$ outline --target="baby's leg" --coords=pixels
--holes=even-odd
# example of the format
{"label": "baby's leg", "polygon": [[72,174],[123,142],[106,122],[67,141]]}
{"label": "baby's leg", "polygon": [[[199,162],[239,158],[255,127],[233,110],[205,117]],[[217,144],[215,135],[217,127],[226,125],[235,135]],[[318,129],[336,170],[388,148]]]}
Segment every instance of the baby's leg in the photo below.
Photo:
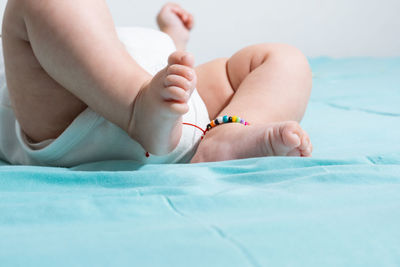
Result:
{"label": "baby's leg", "polygon": [[[7,6],[3,23],[3,43],[7,81],[14,110],[22,129],[32,140],[37,142],[59,136],[76,116],[88,106],[126,131],[140,142],[150,153],[160,154],[168,152],[175,146],[181,130],[179,121],[182,115],[187,109],[187,96],[194,87],[195,76],[190,77],[193,61],[184,51],[170,56],[170,65],[153,78],[133,60],[119,40],[105,0],[70,0],[66,1],[46,0],[9,0]],[[153,124],[140,123],[140,129],[132,127],[139,115],[141,121],[152,121],[156,116],[160,120]],[[148,133],[161,133],[166,137],[161,141]],[[140,99],[135,98],[142,91]]]}
{"label": "baby's leg", "polygon": [[263,44],[248,47],[238,52],[228,60],[224,59],[218,59],[200,66],[196,69],[198,76],[198,91],[205,102],[211,118],[224,115],[239,116],[249,122],[251,126],[245,126],[235,123],[220,125],[210,130],[202,141],[192,162],[224,160],[251,157],[275,155],[311,156],[312,146],[306,133],[298,124],[305,111],[311,90],[311,72],[306,58],[296,49],[287,45],[275,44]]}

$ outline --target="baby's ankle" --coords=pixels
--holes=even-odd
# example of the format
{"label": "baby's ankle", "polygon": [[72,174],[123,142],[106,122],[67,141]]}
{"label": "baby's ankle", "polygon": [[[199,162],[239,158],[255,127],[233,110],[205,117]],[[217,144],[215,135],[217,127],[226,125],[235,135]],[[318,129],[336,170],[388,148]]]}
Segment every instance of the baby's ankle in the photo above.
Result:
{"label": "baby's ankle", "polygon": [[182,34],[180,31],[173,28],[169,28],[162,30],[165,33],[170,36],[174,43],[178,51],[185,51],[189,40],[189,36],[188,34],[186,35]]}

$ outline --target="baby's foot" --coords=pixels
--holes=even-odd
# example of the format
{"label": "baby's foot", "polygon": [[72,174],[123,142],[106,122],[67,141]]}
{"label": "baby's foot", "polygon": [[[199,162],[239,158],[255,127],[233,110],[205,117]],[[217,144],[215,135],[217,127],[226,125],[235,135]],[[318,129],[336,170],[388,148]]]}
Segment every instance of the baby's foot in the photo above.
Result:
{"label": "baby's foot", "polygon": [[196,85],[196,75],[193,68],[194,64],[194,58],[188,53],[182,51],[171,54],[168,61],[168,66],[155,75],[150,81],[143,86],[135,100],[133,115],[129,129],[130,136],[140,143],[146,151],[156,155],[163,155],[172,151],[178,145],[182,132],[182,115],[189,111],[189,107],[187,103]]}
{"label": "baby's foot", "polygon": [[217,161],[237,159],[253,157],[272,156],[295,156],[310,157],[312,152],[312,145],[308,135],[300,126],[297,122],[291,121],[275,123],[264,125],[255,125],[243,126],[242,124],[232,123],[220,125],[210,130],[200,144],[196,153],[191,162],[193,163],[202,162]]}
{"label": "baby's foot", "polygon": [[169,3],[164,5],[157,17],[157,22],[160,29],[162,31],[169,35],[173,40],[178,50],[185,50],[187,43],[189,39],[189,33],[193,26],[194,22],[193,16],[188,12],[182,8],[177,4],[173,3]]}

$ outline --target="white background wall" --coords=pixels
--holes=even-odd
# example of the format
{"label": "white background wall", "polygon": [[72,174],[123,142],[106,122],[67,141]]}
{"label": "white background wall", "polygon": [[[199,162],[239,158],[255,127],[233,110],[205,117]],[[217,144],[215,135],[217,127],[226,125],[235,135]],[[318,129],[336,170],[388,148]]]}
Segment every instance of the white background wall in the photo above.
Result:
{"label": "white background wall", "polygon": [[[195,15],[196,23],[189,46],[189,50],[194,53],[199,63],[217,57],[230,55],[239,49],[247,45],[263,42],[286,42],[298,47],[309,57],[322,56],[343,57],[352,56],[400,56],[400,0],[293,0],[243,0],[239,1],[231,0],[181,0],[176,1]],[[158,11],[166,1],[160,0],[107,0],[117,26],[137,26],[156,27],[155,18]],[[0,0],[1,12],[4,8],[6,0]]]}

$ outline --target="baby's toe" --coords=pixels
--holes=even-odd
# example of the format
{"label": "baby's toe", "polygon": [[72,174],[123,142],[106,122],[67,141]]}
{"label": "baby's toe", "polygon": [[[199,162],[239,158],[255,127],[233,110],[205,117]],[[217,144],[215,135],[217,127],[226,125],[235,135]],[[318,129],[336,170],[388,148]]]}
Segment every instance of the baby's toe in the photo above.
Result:
{"label": "baby's toe", "polygon": [[176,64],[183,65],[190,67],[193,67],[194,65],[194,58],[190,53],[183,51],[176,51],[169,56],[168,63],[170,65]]}
{"label": "baby's toe", "polygon": [[186,103],[181,103],[173,101],[174,102],[167,102],[164,104],[168,105],[168,108],[171,113],[177,115],[182,115],[186,114],[189,110],[189,105]]}
{"label": "baby's toe", "polygon": [[301,153],[303,157],[311,157],[312,153],[313,147],[311,143],[309,143],[309,144],[304,150],[303,149]]}
{"label": "baby's toe", "polygon": [[311,156],[312,150],[312,146],[311,142],[307,133],[303,130],[302,142],[300,146],[299,145],[299,150],[301,154],[301,156],[307,157]]}
{"label": "baby's toe", "polygon": [[283,142],[287,147],[292,148],[298,148],[301,144],[302,131],[298,123],[296,122],[288,122],[283,125],[283,129],[281,129],[281,134]]}
{"label": "baby's toe", "polygon": [[176,64],[172,65],[170,65],[167,70],[167,75],[171,75],[172,74],[181,76],[185,78],[190,81],[195,81],[196,79],[196,74],[193,68],[187,66]]}
{"label": "baby's toe", "polygon": [[190,96],[188,92],[179,87],[173,86],[168,86],[163,90],[161,94],[163,99],[167,101],[175,101],[177,102],[184,103],[188,102]]}
{"label": "baby's toe", "polygon": [[300,157],[301,155],[301,151],[300,153],[299,149],[295,148],[297,149],[294,149],[286,154],[288,155],[286,156],[295,157]]}
{"label": "baby's toe", "polygon": [[306,132],[304,131],[302,131],[301,143],[299,147],[300,150],[302,151],[308,148],[310,143],[310,141]]}
{"label": "baby's toe", "polygon": [[165,77],[164,86],[166,87],[175,86],[180,88],[184,90],[185,91],[191,91],[192,88],[193,90],[193,85],[191,81],[188,80],[182,76],[171,74],[172,75],[167,75],[166,79]]}

